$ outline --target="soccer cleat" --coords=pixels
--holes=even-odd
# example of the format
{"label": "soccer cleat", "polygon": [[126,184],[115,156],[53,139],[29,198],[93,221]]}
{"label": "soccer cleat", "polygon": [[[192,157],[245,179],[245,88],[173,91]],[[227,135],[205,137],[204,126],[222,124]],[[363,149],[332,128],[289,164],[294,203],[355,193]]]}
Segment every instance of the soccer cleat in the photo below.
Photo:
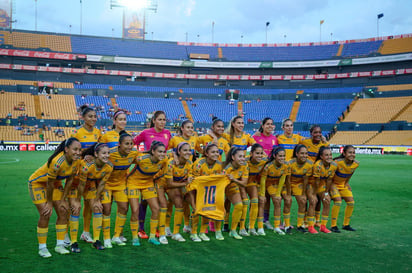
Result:
{"label": "soccer cleat", "polygon": [[280,224],[279,228],[282,230],[286,229],[285,228],[284,224],[282,224],[284,223]]}
{"label": "soccer cleat", "polygon": [[285,227],[285,233],[288,234],[292,234],[292,228],[290,225],[289,227]]}
{"label": "soccer cleat", "polygon": [[76,242],[72,244],[71,243],[70,249],[72,253],[80,253],[81,251],[79,247],[77,242]]}
{"label": "soccer cleat", "polygon": [[244,238],[240,236],[236,231],[237,230],[232,230],[229,232],[229,236],[234,238],[235,239],[240,240]]}
{"label": "soccer cleat", "polygon": [[203,241],[210,241],[210,238],[204,233],[199,233],[199,238]]}
{"label": "soccer cleat", "polygon": [[80,239],[88,243],[92,243],[94,242],[92,237],[91,236],[89,232],[83,232],[81,235]]}
{"label": "soccer cleat", "polygon": [[202,241],[197,234],[191,234],[190,237],[191,240],[195,242],[202,242]]}
{"label": "soccer cleat", "polygon": [[318,234],[318,231],[313,227],[315,226],[309,226],[308,228],[308,232],[312,234]]}
{"label": "soccer cleat", "polygon": [[258,236],[258,234],[254,228],[253,229],[249,229],[249,233],[248,231],[249,235],[255,236]]}
{"label": "soccer cleat", "polygon": [[349,231],[355,231],[357,230],[353,228],[349,225],[346,225],[342,226],[342,229]]}
{"label": "soccer cleat", "polygon": [[259,228],[257,231],[257,234],[260,236],[266,236],[266,234],[263,228]]}
{"label": "soccer cleat", "polygon": [[276,228],[275,227],[274,232],[280,235],[285,235],[285,232],[283,231],[279,228]]}
{"label": "soccer cleat", "polygon": [[148,239],[149,237],[145,232],[144,230],[140,230],[138,233],[138,236],[142,239]]}
{"label": "soccer cleat", "polygon": [[229,229],[229,225],[228,224],[224,224],[223,230],[221,231],[225,232],[229,232],[230,230]]}
{"label": "soccer cleat", "polygon": [[326,233],[330,233],[333,232],[328,229],[327,228],[325,225],[321,225],[320,228],[320,232]]}
{"label": "soccer cleat", "polygon": [[120,240],[122,240],[123,242],[127,242],[127,238],[122,235],[119,236]]}
{"label": "soccer cleat", "polygon": [[168,241],[165,235],[163,235],[159,237],[159,242],[164,245],[168,244]]}
{"label": "soccer cleat", "polygon": [[304,233],[305,233],[309,232],[302,226],[298,227],[297,226],[297,231]]}
{"label": "soccer cleat", "polygon": [[186,241],[182,236],[180,233],[177,233],[173,235],[172,238],[172,239],[177,241],[180,242],[184,242]]}
{"label": "soccer cleat", "polygon": [[139,238],[134,238],[132,241],[132,246],[140,246],[140,242]]}
{"label": "soccer cleat", "polygon": [[71,246],[71,240],[67,232],[65,235],[64,242],[64,246],[67,247]]}
{"label": "soccer cleat", "polygon": [[111,242],[113,242],[111,243],[119,246],[124,246],[127,244],[121,240],[120,237],[113,237]]}
{"label": "soccer cleat", "polygon": [[212,232],[216,232],[215,227],[215,223],[212,221],[210,221],[209,224],[209,230]]}
{"label": "soccer cleat", "polygon": [[183,229],[183,232],[186,233],[191,233],[191,228],[192,227],[188,226],[185,225]]}
{"label": "soccer cleat", "polygon": [[172,237],[173,235],[170,229],[170,227],[166,227],[165,229],[165,233],[167,237]]}
{"label": "soccer cleat", "polygon": [[153,237],[155,238],[149,238],[148,242],[152,244],[158,246],[156,245],[160,245],[160,243],[157,238]]}
{"label": "soccer cleat", "polygon": [[274,228],[269,221],[265,221],[264,224],[264,226],[266,229],[273,230]]}
{"label": "soccer cleat", "polygon": [[40,248],[38,254],[42,257],[44,258],[48,258],[52,256],[48,249],[46,248],[42,248],[41,250]]}
{"label": "soccer cleat", "polygon": [[97,249],[98,250],[104,250],[104,246],[102,244],[100,240],[96,240],[92,245],[92,247]]}
{"label": "soccer cleat", "polygon": [[215,234],[215,238],[218,240],[224,240],[224,238],[222,232],[223,231],[216,231]]}
{"label": "soccer cleat", "polygon": [[241,236],[245,236],[243,237],[251,236],[249,234],[245,229],[241,229],[239,232],[240,237]]}
{"label": "soccer cleat", "polygon": [[337,226],[332,226],[330,230],[331,231],[335,233],[341,233],[341,232]]}
{"label": "soccer cleat", "polygon": [[64,245],[57,245],[54,250],[56,251],[54,252],[64,255],[64,254],[68,254],[71,252],[65,248]]}
{"label": "soccer cleat", "polygon": [[108,249],[114,248],[113,247],[111,241],[111,239],[105,239],[104,242],[104,247]]}

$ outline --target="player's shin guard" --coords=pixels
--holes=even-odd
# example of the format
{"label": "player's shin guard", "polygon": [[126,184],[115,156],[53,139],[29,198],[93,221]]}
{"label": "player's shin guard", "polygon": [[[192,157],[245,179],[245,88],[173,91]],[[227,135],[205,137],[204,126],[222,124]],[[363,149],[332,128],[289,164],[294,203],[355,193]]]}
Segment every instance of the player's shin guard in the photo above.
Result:
{"label": "player's shin guard", "polygon": [[254,229],[255,227],[257,217],[258,213],[258,198],[255,198],[251,199],[251,204],[249,216],[249,229]]}
{"label": "player's shin guard", "polygon": [[232,206],[234,207],[232,213],[231,230],[236,230],[237,228],[237,226],[240,220],[241,219],[243,206],[241,202],[237,203]]}
{"label": "player's shin guard", "polygon": [[167,208],[160,208],[159,219],[159,234],[160,236],[164,236],[165,234],[165,226],[166,222]]}
{"label": "player's shin guard", "polygon": [[176,234],[180,232],[184,210],[183,208],[175,208],[174,221],[174,222],[173,234]]}
{"label": "player's shin guard", "polygon": [[134,239],[139,238],[138,235],[139,221],[130,221],[130,227],[132,235],[133,240]]}
{"label": "player's shin guard", "polygon": [[337,220],[338,218],[341,205],[341,201],[335,201],[332,207],[331,214],[331,225],[332,227],[337,226]]}
{"label": "player's shin guard", "polygon": [[192,227],[191,234],[197,234],[198,232],[199,217],[198,215],[194,215],[194,211],[193,210],[191,217],[191,223]]}
{"label": "player's shin guard", "polygon": [[303,225],[305,216],[305,213],[299,213],[298,211],[297,226],[300,227]]}
{"label": "player's shin guard", "polygon": [[264,221],[264,217],[257,217],[257,225],[258,229],[263,229]]}
{"label": "player's shin guard", "polygon": [[330,217],[322,215],[321,218],[321,225],[322,225],[326,226],[328,221],[328,218]]}
{"label": "player's shin guard", "polygon": [[243,199],[242,202],[242,212],[240,220],[240,230],[245,229],[245,222],[247,215],[247,213],[249,205],[249,199]]}
{"label": "player's shin guard", "polygon": [[[110,227],[111,221],[110,216],[103,215],[102,228],[103,226],[103,236],[104,240],[106,240],[110,239]],[[116,217],[116,221],[117,223],[117,219]]]}
{"label": "player's shin guard", "polygon": [[93,240],[95,241],[99,240],[100,236],[100,234],[102,227],[102,213],[94,213],[93,216]]}
{"label": "player's shin guard", "polygon": [[79,222],[79,216],[70,215],[69,225],[70,229],[70,234],[71,244],[76,243],[77,241],[78,236]]}
{"label": "player's shin guard", "polygon": [[274,228],[278,228],[280,227],[281,217],[282,216],[274,216]]}
{"label": "player's shin guard", "polygon": [[120,235],[122,232],[124,228],[125,223],[127,218],[127,215],[120,214],[118,211],[116,218],[115,226],[115,230],[114,237],[120,237]]}
{"label": "player's shin guard", "polygon": [[62,225],[57,225],[56,223],[56,233],[57,245],[63,244],[66,232],[67,232],[67,226],[66,224]]}
{"label": "player's shin guard", "polygon": [[290,213],[285,213],[283,214],[284,222],[284,226],[286,227],[290,227]]}
{"label": "player's shin guard", "polygon": [[49,228],[43,228],[37,227],[37,237],[39,245],[42,244],[44,244],[45,245],[47,241],[48,229]]}
{"label": "player's shin guard", "polygon": [[350,221],[354,208],[354,203],[356,202],[352,201],[351,202],[347,202],[347,205],[345,211],[343,224],[344,226],[349,225],[350,225]]}
{"label": "player's shin guard", "polygon": [[156,230],[159,224],[159,220],[150,219],[150,238],[155,238],[156,232]]}

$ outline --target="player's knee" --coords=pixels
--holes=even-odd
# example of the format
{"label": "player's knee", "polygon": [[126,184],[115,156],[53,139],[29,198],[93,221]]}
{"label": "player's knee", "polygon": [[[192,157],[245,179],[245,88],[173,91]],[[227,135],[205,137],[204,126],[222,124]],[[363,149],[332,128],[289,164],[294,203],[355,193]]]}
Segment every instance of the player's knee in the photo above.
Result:
{"label": "player's knee", "polygon": [[356,201],[349,201],[351,202],[347,202],[347,206],[354,206],[355,202]]}

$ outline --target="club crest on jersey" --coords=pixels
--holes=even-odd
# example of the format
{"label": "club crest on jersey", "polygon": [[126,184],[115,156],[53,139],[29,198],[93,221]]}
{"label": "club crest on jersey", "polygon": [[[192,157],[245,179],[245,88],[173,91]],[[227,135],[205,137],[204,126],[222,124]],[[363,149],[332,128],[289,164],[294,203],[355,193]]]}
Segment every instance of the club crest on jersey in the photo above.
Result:
{"label": "club crest on jersey", "polygon": [[165,135],[164,133],[164,138],[167,139],[168,138],[166,133]]}

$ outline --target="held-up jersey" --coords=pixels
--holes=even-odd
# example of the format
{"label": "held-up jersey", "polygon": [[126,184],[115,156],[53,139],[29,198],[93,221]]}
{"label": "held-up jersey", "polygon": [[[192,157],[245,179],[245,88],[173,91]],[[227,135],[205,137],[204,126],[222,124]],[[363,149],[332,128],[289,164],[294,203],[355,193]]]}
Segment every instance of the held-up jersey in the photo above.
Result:
{"label": "held-up jersey", "polygon": [[319,151],[320,147],[324,146],[328,148],[329,144],[328,142],[322,143],[324,142],[319,142],[318,144],[314,144],[312,141],[312,139],[308,138],[309,139],[305,139],[300,142],[301,144],[305,145],[308,151],[308,159],[309,159],[313,162],[315,162],[317,156]]}
{"label": "held-up jersey", "polygon": [[95,144],[97,142],[98,142],[101,136],[101,133],[99,129],[95,128],[94,127],[92,131],[89,131],[82,126],[82,127],[72,131],[71,137],[75,137],[76,138],[80,141],[81,145],[81,147],[83,150],[88,148]]}
{"label": "held-up jersey", "polygon": [[194,162],[193,165],[193,176],[195,177],[200,176],[213,175],[217,175],[222,173],[222,163],[218,160],[212,165],[214,166],[209,166],[207,163],[206,158],[200,158]]}
{"label": "held-up jersey", "polygon": [[[219,151],[220,155],[219,160],[221,160],[222,156],[223,153],[227,154],[230,149],[230,147],[228,141],[223,137],[219,137],[217,140],[217,144]],[[209,143],[213,142],[213,137],[212,137],[209,135],[205,135],[198,138],[198,146],[196,149],[197,151],[201,151],[203,154],[203,147],[204,147]]]}
{"label": "held-up jersey", "polygon": [[279,146],[285,149],[286,153],[286,161],[287,161],[291,160],[293,155],[293,151],[296,145],[300,143],[303,139],[300,135],[294,134],[293,133],[291,137],[287,137],[286,135],[282,134],[283,135],[279,135],[277,139],[278,139]]}
{"label": "held-up jersey", "polygon": [[209,176],[200,176],[195,178],[191,183],[186,186],[187,191],[196,190],[196,209],[195,213],[204,217],[215,220],[222,221],[224,220],[225,212],[224,204],[225,196],[225,188],[229,185],[230,181],[225,175],[213,175]]}
{"label": "held-up jersey", "polygon": [[129,168],[133,163],[138,155],[141,154],[137,150],[133,149],[128,155],[124,156],[119,153],[118,148],[119,147],[115,147],[110,150],[110,155],[109,159],[113,166],[113,170],[108,180],[105,185],[105,189],[116,190],[124,190],[126,187],[127,171],[128,173]]}
{"label": "held-up jersey", "polygon": [[355,171],[359,166],[359,162],[356,160],[353,161],[352,164],[348,165],[346,164],[344,158],[340,158],[335,160],[335,161],[337,165],[337,171],[336,169],[335,175],[333,179],[333,183],[339,188],[343,188],[347,182],[351,177]]}
{"label": "held-up jersey", "polygon": [[290,178],[291,184],[296,184],[303,183],[303,180],[305,176],[310,177],[312,174],[313,162],[307,159],[305,163],[303,164],[298,164],[296,158],[294,158],[288,163],[289,167]]}
{"label": "held-up jersey", "polygon": [[236,136],[233,137],[233,143],[231,143],[231,139],[230,134],[224,133],[223,136],[229,143],[233,147],[237,147],[245,151],[246,151],[247,147],[251,146],[256,143],[255,139],[253,139],[250,135],[246,133],[242,133],[242,134],[240,137]]}
{"label": "held-up jersey", "polygon": [[30,176],[29,181],[33,186],[38,184],[44,186],[46,186],[49,179],[55,179],[54,189],[62,184],[62,180],[66,179],[77,173],[79,166],[80,160],[76,160],[70,164],[67,161],[65,157],[64,152],[62,152],[52,159],[49,167],[47,167],[47,162],[42,166],[38,169]]}
{"label": "held-up jersey", "polygon": [[153,177],[163,168],[167,161],[167,159],[161,160],[163,161],[153,162],[151,160],[151,154],[144,154],[136,158],[135,166],[128,176],[127,179],[127,183],[128,187],[132,186],[131,187],[139,189],[154,187]]}

